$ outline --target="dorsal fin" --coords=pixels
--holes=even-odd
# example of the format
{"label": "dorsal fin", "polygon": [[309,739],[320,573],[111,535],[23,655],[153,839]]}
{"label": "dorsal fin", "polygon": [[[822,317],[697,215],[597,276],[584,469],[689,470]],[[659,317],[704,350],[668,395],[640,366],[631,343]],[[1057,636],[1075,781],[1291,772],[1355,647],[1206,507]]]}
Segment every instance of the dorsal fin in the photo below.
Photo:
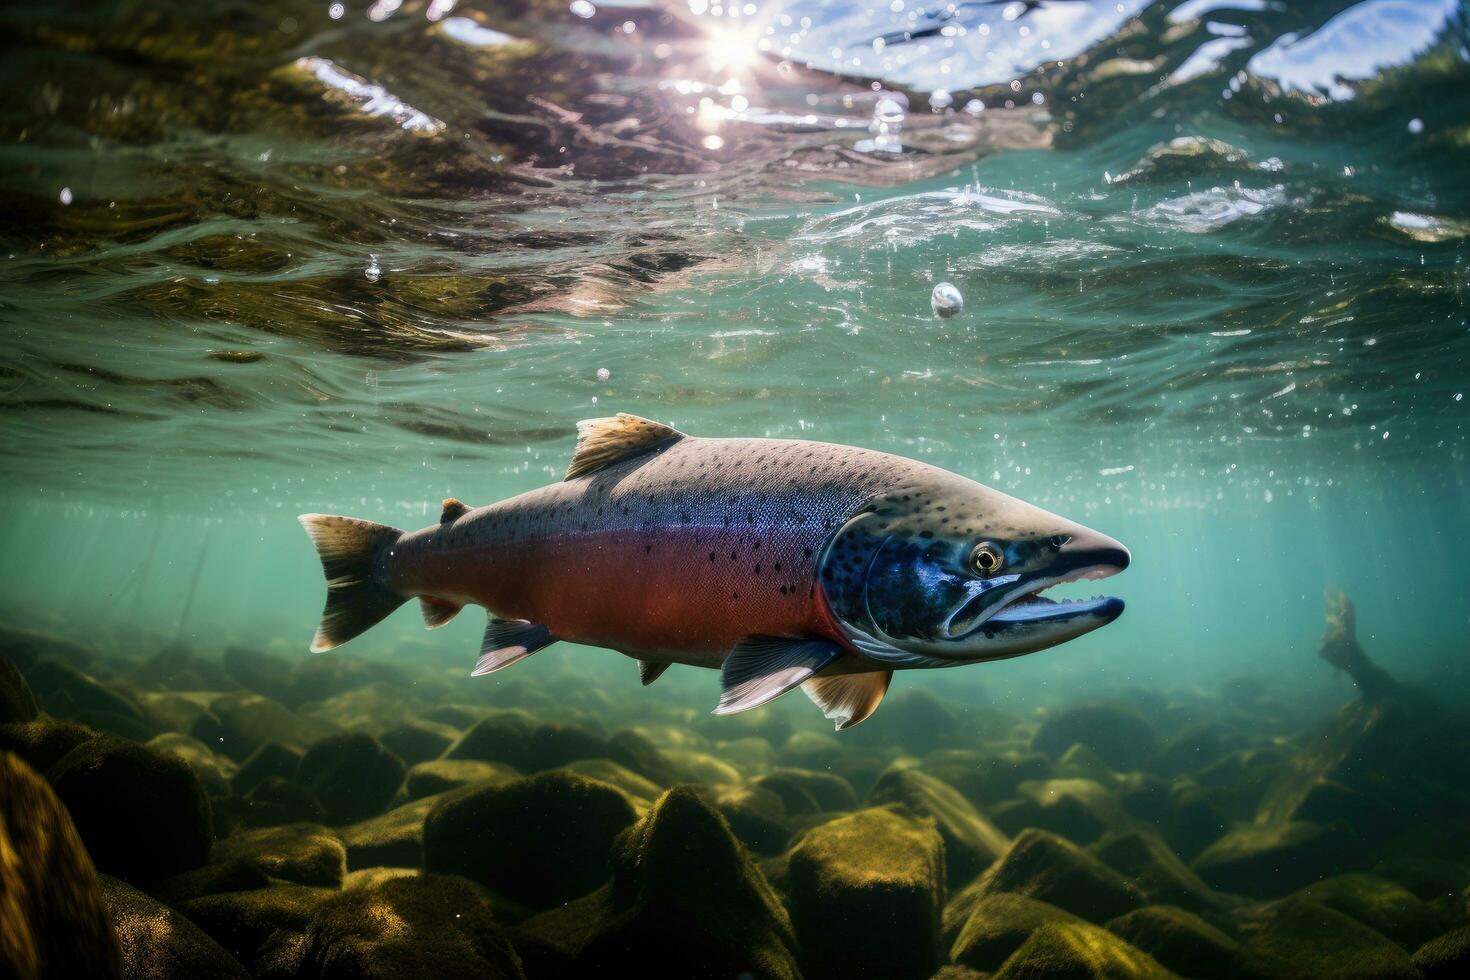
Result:
{"label": "dorsal fin", "polygon": [[440,520],[441,524],[451,522],[468,512],[472,508],[455,498],[451,497],[443,499]]}
{"label": "dorsal fin", "polygon": [[569,480],[594,472],[614,462],[658,447],[684,437],[683,433],[669,426],[627,413],[620,413],[616,416],[579,421],[578,426],[578,441],[565,478]]}

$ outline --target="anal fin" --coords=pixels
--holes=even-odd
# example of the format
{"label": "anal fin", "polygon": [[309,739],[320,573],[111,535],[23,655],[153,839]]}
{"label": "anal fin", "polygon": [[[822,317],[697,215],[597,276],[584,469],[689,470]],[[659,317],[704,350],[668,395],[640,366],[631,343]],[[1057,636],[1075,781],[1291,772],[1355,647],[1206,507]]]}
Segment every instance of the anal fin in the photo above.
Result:
{"label": "anal fin", "polygon": [[470,676],[482,676],[511,666],[530,656],[556,640],[545,625],[521,620],[505,620],[491,619],[486,629],[480,655]]}
{"label": "anal fin", "polygon": [[838,732],[850,728],[869,717],[879,705],[891,682],[892,671],[874,671],[876,672],[838,674],[827,677],[814,677],[802,683],[803,692],[823,711],[826,718],[835,722]]}
{"label": "anal fin", "polygon": [[420,596],[421,610],[426,628],[431,630],[439,628],[451,621],[462,609],[463,605],[432,596]]}
{"label": "anal fin", "polygon": [[798,639],[753,635],[741,640],[726,658],[722,666],[722,693],[714,714],[727,715],[761,706],[801,684],[843,655],[843,649],[834,642],[824,639]]}
{"label": "anal fin", "polygon": [[671,664],[667,662],[660,662],[648,661],[639,659],[640,679],[643,686],[648,686],[658,679]]}

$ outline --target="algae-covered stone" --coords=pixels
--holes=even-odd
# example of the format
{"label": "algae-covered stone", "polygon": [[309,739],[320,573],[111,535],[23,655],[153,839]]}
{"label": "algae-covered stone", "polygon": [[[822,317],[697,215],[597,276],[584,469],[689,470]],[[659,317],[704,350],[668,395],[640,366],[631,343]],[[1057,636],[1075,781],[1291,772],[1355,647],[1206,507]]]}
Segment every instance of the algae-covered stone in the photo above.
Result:
{"label": "algae-covered stone", "polygon": [[100,877],[103,900],[122,949],[123,975],[131,980],[189,980],[206,977],[216,980],[249,980],[250,975],[238,960],[183,915],[118,879],[104,875]]}
{"label": "algae-covered stone", "polygon": [[493,714],[475,723],[444,755],[449,759],[469,759],[506,764],[520,772],[532,773],[560,767],[577,759],[608,757],[608,744],[581,726],[537,722],[525,713],[506,711]]}
{"label": "algae-covered stone", "polygon": [[882,976],[927,978],[939,964],[938,934],[944,895],[944,845],[931,820],[916,820],[887,809],[871,808],[834,820],[808,831],[790,853],[788,885],[791,915],[801,945],[803,972],[810,977]]}
{"label": "algae-covered stone", "polygon": [[19,722],[0,725],[0,750],[13,752],[38,771],[45,772],[61,758],[79,745],[98,736],[98,731],[80,724],[42,718],[31,722]]}
{"label": "algae-covered stone", "polygon": [[612,856],[613,878],[607,886],[567,906],[528,920],[517,930],[518,944],[533,975],[651,975],[746,977],[774,980],[800,977],[791,922],[769,884],[738,843],[722,818],[689,787],[676,787],[660,797],[645,816],[618,839]]}
{"label": "algae-covered stone", "polygon": [[607,757],[659,785],[669,785],[677,779],[674,769],[659,749],[643,735],[629,728],[614,733],[608,738],[606,753]]}
{"label": "algae-covered stone", "polygon": [[1409,950],[1413,950],[1438,933],[1441,924],[1430,906],[1399,884],[1374,874],[1359,873],[1337,876],[1320,881],[1300,891],[1300,896],[1348,915],[1375,930]]}
{"label": "algae-covered stone", "polygon": [[1465,926],[1440,936],[1425,943],[1413,954],[1412,961],[1422,974],[1425,980],[1456,980],[1470,975],[1470,926]]}
{"label": "algae-covered stone", "polygon": [[980,894],[974,902],[967,905],[968,913],[953,939],[949,952],[952,962],[988,972],[998,969],[1026,940],[1038,927],[1050,922],[1080,923],[1084,920],[1056,906],[1021,895],[1002,892],[988,895]]}
{"label": "algae-covered stone", "polygon": [[209,795],[228,795],[232,778],[236,771],[236,764],[226,757],[217,756],[205,745],[193,737],[176,732],[166,732],[146,742],[148,748],[161,752],[170,752],[184,759],[199,778]]}
{"label": "algae-covered stone", "polygon": [[484,897],[467,881],[453,876],[426,875],[394,878],[370,886],[343,891],[321,903],[301,929],[279,929],[261,952],[258,975],[267,978],[316,978],[320,980],[398,980],[405,977],[433,977],[442,980],[507,980],[524,978],[520,962]]}
{"label": "algae-covered stone", "polygon": [[1153,904],[1174,905],[1198,912],[1219,908],[1223,901],[1199,876],[1179,859],[1158,836],[1148,831],[1131,831],[1107,836],[1093,846],[1093,851],[1103,862],[1126,878]]}
{"label": "algae-covered stone", "polygon": [[1134,826],[1134,822],[1126,813],[1110,791],[1092,779],[1070,778],[1023,783],[1019,788],[1020,799],[1017,805],[994,809],[995,821],[1004,830],[1014,833],[1029,827],[1039,827],[1081,844],[1091,843],[1108,831],[1121,832]]}
{"label": "algae-covered stone", "polygon": [[1250,973],[1270,980],[1305,980],[1324,977],[1358,980],[1377,978],[1412,980],[1420,975],[1405,952],[1386,937],[1346,915],[1296,895],[1266,908],[1257,919],[1242,926],[1244,937],[1242,952],[1249,962]]}
{"label": "algae-covered stone", "polygon": [[33,694],[26,680],[17,667],[9,659],[0,657],[0,725],[35,721],[38,714],[38,708]]}
{"label": "algae-covered stone", "polygon": [[1168,969],[1182,976],[1198,978],[1226,978],[1239,975],[1239,944],[1229,936],[1182,908],[1166,905],[1153,905],[1132,912],[1107,923],[1108,930],[1151,956]]}
{"label": "algae-covered stone", "polygon": [[1092,922],[1102,923],[1143,906],[1146,902],[1136,887],[1095,857],[1060,837],[1041,830],[1029,829],[1017,836],[1007,851],[981,877],[980,892],[986,894],[1005,892],[1019,894],[1052,904]]}
{"label": "algae-covered stone", "polygon": [[993,980],[1135,980],[1171,980],[1175,976],[1150,956],[1102,928],[1081,922],[1049,922],[1039,926],[993,975]]}
{"label": "algae-covered stone", "polygon": [[477,783],[494,781],[504,782],[519,776],[516,771],[505,765],[465,759],[438,759],[416,764],[409,768],[404,783],[404,789],[408,800],[415,800]]}
{"label": "algae-covered stone", "polygon": [[346,869],[346,849],[340,837],[327,827],[306,823],[277,827],[240,831],[216,843],[212,862],[220,864],[244,863],[263,871],[268,877],[308,885],[335,887],[340,885]]}
{"label": "algae-covered stone", "polygon": [[263,827],[302,822],[322,823],[327,821],[327,812],[321,802],[307,789],[294,782],[278,777],[270,777],[256,784],[244,798],[249,807],[241,816],[241,822],[246,826]]}
{"label": "algae-covered stone", "polygon": [[741,785],[744,781],[742,775],[730,764],[709,753],[690,749],[670,749],[663,752],[678,780],[709,785]]}
{"label": "algae-covered stone", "polygon": [[[93,718],[127,722],[146,728],[144,713],[135,700],[109,685],[67,663],[43,659],[27,671],[27,681],[42,705],[52,714],[89,720]],[[99,722],[96,727],[108,728]],[[148,732],[143,738],[151,737],[152,732]],[[130,731],[116,734],[132,735]]]}
{"label": "algae-covered stone", "polygon": [[811,731],[799,731],[792,734],[778,750],[777,757],[785,765],[816,771],[829,768],[845,751],[844,745],[831,734]]}
{"label": "algae-covered stone", "polygon": [[559,769],[497,785],[470,788],[450,794],[428,814],[424,829],[424,866],[428,871],[461,874],[531,908],[544,908],[564,903],[597,887],[607,879],[609,850],[615,835],[633,823],[636,815],[627,797],[615,788]]}
{"label": "algae-covered stone", "polygon": [[310,886],[276,881],[263,887],[205,895],[183,902],[181,909],[195,925],[254,973],[258,971],[260,950],[278,930],[300,933],[321,905],[338,893],[336,889]]}
{"label": "algae-covered stone", "polygon": [[294,779],[304,753],[276,742],[266,742],[256,747],[240,765],[231,779],[232,789],[239,794],[247,794],[261,783],[270,778]]}
{"label": "algae-covered stone", "polygon": [[892,769],[882,776],[869,794],[869,801],[874,804],[898,803],[916,815],[934,818],[945,843],[947,877],[953,887],[967,883],[994,861],[1010,844],[1009,838],[986,818],[955,789],[942,781],[917,770]]}
{"label": "algae-covered stone", "polygon": [[414,719],[393,727],[381,733],[379,737],[381,742],[410,766],[422,762],[437,759],[461,736],[459,730],[449,725],[420,719]]}
{"label": "algae-covered stone", "polygon": [[0,976],[23,978],[93,977],[104,980],[121,976],[120,951],[102,899],[95,870],[64,806],[41,775],[12,753],[0,752]]}
{"label": "algae-covered stone", "polygon": [[584,759],[570,763],[565,768],[569,771],[615,786],[625,792],[636,806],[644,810],[661,794],[662,789],[652,781],[620,764],[610,759]]}
{"label": "algae-covered stone", "polygon": [[347,848],[348,867],[354,869],[376,866],[422,867],[423,863],[423,847],[424,825],[428,815],[445,797],[443,793],[416,799],[376,817],[341,828],[341,837]]}
{"label": "algae-covered stone", "polygon": [[335,727],[320,721],[299,716],[274,700],[254,693],[239,692],[220,696],[210,704],[209,710],[196,721],[189,733],[214,749],[236,760],[243,760],[262,744],[274,741],[293,748],[302,749],[337,732]]}
{"label": "algae-covered stone", "polygon": [[68,807],[81,837],[99,870],[136,882],[148,883],[202,865],[209,856],[212,828],[210,804],[200,780],[184,760],[173,754],[155,752],[140,745],[106,735],[79,744],[46,771],[57,794]]}
{"label": "algae-covered stone", "polygon": [[1114,771],[1127,771],[1145,767],[1157,752],[1157,738],[1152,727],[1136,709],[1112,704],[1074,706],[1049,713],[1031,742],[1033,749],[1058,760],[1073,744],[1081,744],[1092,750]]}
{"label": "algae-covered stone", "polygon": [[1303,822],[1272,825],[1241,825],[1210,845],[1193,860],[1192,866],[1204,881],[1221,890],[1265,898],[1276,897],[1334,874],[1357,870],[1366,864],[1358,838],[1349,825],[1339,822],[1324,826]]}
{"label": "algae-covered stone", "polygon": [[359,732],[330,737],[314,744],[304,755],[297,770],[296,779],[324,805],[329,823],[338,824],[359,821],[383,811],[391,801],[404,779],[406,768],[401,760],[370,735]]}
{"label": "algae-covered stone", "polygon": [[807,799],[813,802],[817,811],[850,811],[858,808],[857,795],[848,781],[839,775],[783,766],[754,780],[752,784],[767,788],[781,796],[789,813],[802,812],[799,808]]}
{"label": "algae-covered stone", "polygon": [[235,683],[246,690],[284,704],[290,697],[290,679],[293,663],[282,657],[262,651],[231,645],[223,651],[222,661],[225,672]]}
{"label": "algae-covered stone", "polygon": [[753,851],[764,854],[776,853],[784,848],[790,836],[786,807],[779,796],[767,789],[756,787],[719,786],[710,789],[706,797],[726,820],[737,838]]}

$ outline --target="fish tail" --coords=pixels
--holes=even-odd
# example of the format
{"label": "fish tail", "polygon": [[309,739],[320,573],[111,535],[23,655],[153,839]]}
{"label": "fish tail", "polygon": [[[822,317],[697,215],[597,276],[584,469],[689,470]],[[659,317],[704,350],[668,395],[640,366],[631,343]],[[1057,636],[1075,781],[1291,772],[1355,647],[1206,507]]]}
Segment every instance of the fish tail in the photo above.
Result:
{"label": "fish tail", "polygon": [[389,586],[381,573],[383,558],[388,547],[404,534],[397,528],[349,517],[305,513],[297,518],[311,538],[321,560],[328,590],[321,622],[310,647],[312,653],[329,650],[355,637],[384,619],[408,598]]}

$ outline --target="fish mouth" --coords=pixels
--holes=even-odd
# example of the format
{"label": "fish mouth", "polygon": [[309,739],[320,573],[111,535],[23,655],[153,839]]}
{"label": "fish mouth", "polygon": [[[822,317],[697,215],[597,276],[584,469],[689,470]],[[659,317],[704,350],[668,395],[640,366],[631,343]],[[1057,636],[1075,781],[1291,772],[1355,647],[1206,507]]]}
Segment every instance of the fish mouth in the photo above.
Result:
{"label": "fish mouth", "polygon": [[1085,599],[1053,599],[1042,594],[1048,589],[1069,583],[1107,578],[1125,569],[1132,560],[1125,548],[1114,543],[1067,562],[1071,567],[1047,577],[1026,582],[998,599],[990,592],[982,592],[970,598],[950,617],[946,631],[950,639],[962,640],[982,630],[992,633],[1005,629],[1053,624],[1061,625],[1081,617],[1095,617],[1098,627],[1116,619],[1124,609],[1124,600],[1115,596],[1100,595]]}

